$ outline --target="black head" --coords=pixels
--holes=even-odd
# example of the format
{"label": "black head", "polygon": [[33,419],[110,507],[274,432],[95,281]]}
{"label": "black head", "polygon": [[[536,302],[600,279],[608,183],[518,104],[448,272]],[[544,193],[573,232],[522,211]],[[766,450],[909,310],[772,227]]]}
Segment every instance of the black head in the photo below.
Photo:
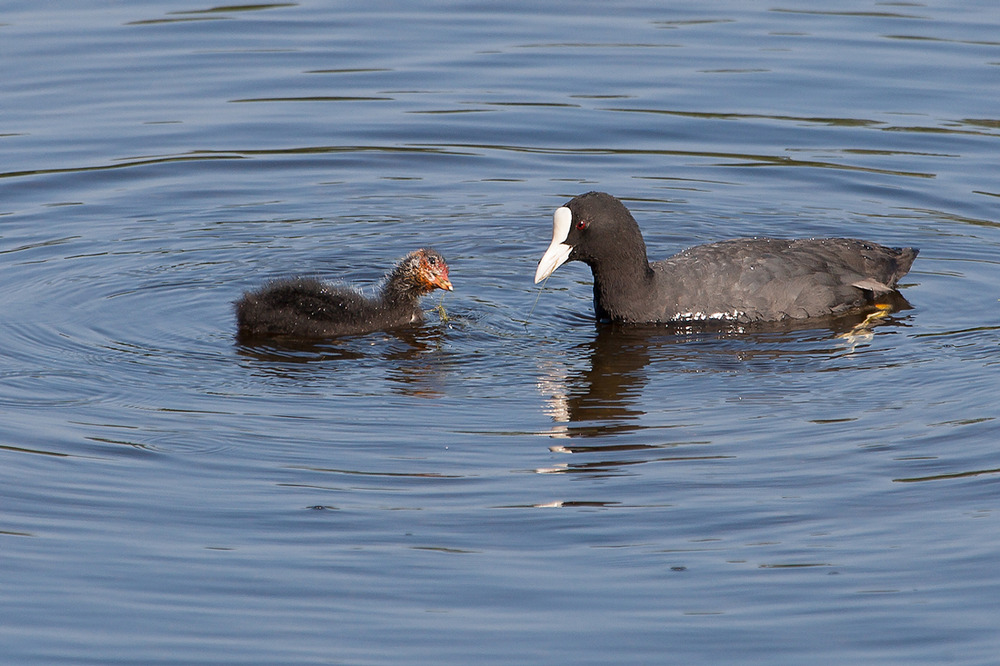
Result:
{"label": "black head", "polygon": [[549,247],[538,264],[535,277],[535,284],[544,279],[567,261],[583,261],[593,268],[606,260],[618,263],[641,261],[648,267],[645,248],[637,223],[628,210],[617,198],[602,192],[590,192],[576,197],[555,211],[553,223],[553,237]]}

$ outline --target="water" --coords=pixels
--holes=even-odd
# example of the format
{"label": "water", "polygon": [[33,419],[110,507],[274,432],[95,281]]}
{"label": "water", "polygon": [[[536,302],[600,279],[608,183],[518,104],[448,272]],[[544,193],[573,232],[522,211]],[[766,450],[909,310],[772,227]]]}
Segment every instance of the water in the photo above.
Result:
{"label": "water", "polygon": [[[998,363],[1000,15],[990,2],[893,3],[845,2],[830,10],[753,3],[512,4],[370,3],[356,7],[295,3],[217,7],[155,2],[9,3],[1,17],[0,303],[0,655],[18,664],[197,663],[271,664],[506,663],[992,663],[1000,647]],[[591,188],[622,196],[637,216],[654,259],[699,242],[744,235],[847,235],[922,249],[903,290],[912,307],[854,340],[826,327],[727,335],[594,328],[588,271],[575,263],[558,270],[539,297],[530,279],[549,238],[552,209]],[[305,349],[236,345],[231,301],[269,278],[301,272],[370,286],[398,257],[424,244],[447,256],[457,292],[425,300],[447,312],[418,331],[344,339]]]}

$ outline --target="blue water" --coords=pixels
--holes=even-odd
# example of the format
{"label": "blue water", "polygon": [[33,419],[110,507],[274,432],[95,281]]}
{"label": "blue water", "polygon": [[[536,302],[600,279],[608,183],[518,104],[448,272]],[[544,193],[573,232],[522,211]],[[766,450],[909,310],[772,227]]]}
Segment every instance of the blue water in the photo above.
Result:
{"label": "blue water", "polygon": [[[0,17],[0,660],[10,664],[923,663],[991,664],[1000,650],[1000,410],[995,392],[1000,382],[1000,13],[993,2],[782,4],[745,3],[413,3],[210,5],[62,1],[7,4]],[[853,236],[922,250],[901,288],[911,305],[864,334],[844,337],[849,326],[721,334],[597,328],[592,322],[590,273],[580,264],[565,265],[538,291],[531,278],[550,237],[552,211],[572,196],[595,188],[623,197],[641,225],[653,259],[701,242],[737,236]],[[431,245],[448,257],[455,293],[427,297],[428,324],[416,331],[355,337],[302,348],[237,345],[231,301],[272,277],[306,273],[370,288],[402,254]]]}

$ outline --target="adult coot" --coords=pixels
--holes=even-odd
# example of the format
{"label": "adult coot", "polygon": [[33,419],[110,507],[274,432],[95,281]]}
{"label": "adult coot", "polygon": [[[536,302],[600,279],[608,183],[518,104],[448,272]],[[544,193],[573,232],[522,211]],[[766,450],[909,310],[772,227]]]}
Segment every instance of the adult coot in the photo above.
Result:
{"label": "adult coot", "polygon": [[373,297],[368,297],[349,287],[328,284],[314,278],[292,278],[273,281],[259,290],[246,293],[235,303],[239,336],[246,338],[285,336],[301,338],[319,338],[366,333],[378,330],[415,324],[423,321],[423,313],[419,305],[420,297],[437,288],[452,291],[448,267],[442,255],[431,249],[420,249],[404,257],[389,274],[381,290]]}
{"label": "adult coot", "polygon": [[576,197],[555,211],[552,242],[537,266],[535,284],[545,278],[566,261],[580,260],[591,267],[594,283],[594,306],[598,320],[627,323],[654,323],[708,321],[743,323],[836,315],[873,307],[879,298],[894,293],[897,281],[906,274],[919,251],[914,248],[889,248],[867,241],[843,238],[788,240],[765,238],[742,238],[693,247],[662,261],[650,264],[638,225],[626,207],[616,198],[603,192],[592,192]]}

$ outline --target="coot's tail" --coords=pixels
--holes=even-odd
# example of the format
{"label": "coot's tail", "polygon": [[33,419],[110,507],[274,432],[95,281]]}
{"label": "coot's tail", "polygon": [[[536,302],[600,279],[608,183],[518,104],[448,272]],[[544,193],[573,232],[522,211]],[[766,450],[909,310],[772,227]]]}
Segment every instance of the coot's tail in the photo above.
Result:
{"label": "coot's tail", "polygon": [[894,287],[899,280],[908,273],[919,252],[919,248],[906,247],[908,248],[892,248],[897,255],[895,270],[893,271],[890,284]]}
{"label": "coot's tail", "polygon": [[863,247],[870,252],[863,255],[866,264],[862,270],[866,277],[851,283],[854,287],[870,292],[874,295],[888,294],[896,291],[898,281],[908,272],[919,252],[917,248],[892,248],[871,244]]}

